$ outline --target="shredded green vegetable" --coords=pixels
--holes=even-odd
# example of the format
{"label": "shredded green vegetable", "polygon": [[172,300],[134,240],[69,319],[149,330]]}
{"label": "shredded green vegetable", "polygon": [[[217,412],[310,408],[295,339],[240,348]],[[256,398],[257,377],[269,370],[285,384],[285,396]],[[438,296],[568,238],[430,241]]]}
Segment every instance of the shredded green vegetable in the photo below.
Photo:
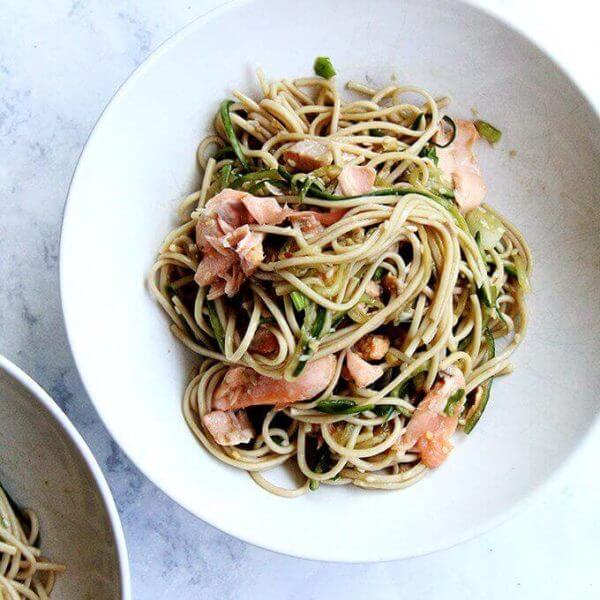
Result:
{"label": "shredded green vegetable", "polygon": [[308,306],[310,302],[306,296],[300,292],[293,290],[290,295],[292,302],[296,310],[299,312],[303,311]]}
{"label": "shredded green vegetable", "polygon": [[220,185],[221,189],[222,190],[228,187],[229,186],[230,178],[232,170],[232,166],[229,164],[224,166],[221,170],[221,181]]}
{"label": "shredded green vegetable", "polygon": [[335,399],[326,399],[322,400],[317,404],[316,409],[322,412],[329,414],[348,415],[375,409],[374,405],[372,404],[357,405],[354,400],[347,398],[337,398]]}
{"label": "shredded green vegetable", "polygon": [[[488,403],[492,385],[493,376],[481,385],[482,393],[479,403],[475,411],[467,420],[464,426],[465,433],[470,434],[479,421]],[[492,333],[490,329],[486,327],[484,334],[486,341],[488,360],[495,357],[495,341]]]}
{"label": "shredded green vegetable", "polygon": [[224,159],[235,158],[236,154],[231,146],[225,146],[219,150],[213,155],[214,160],[219,161]]}
{"label": "shredded green vegetable", "polygon": [[495,144],[500,140],[502,135],[501,131],[494,126],[487,122],[482,120],[476,120],[474,123],[477,130],[482,138],[483,138],[491,144]]}
{"label": "shredded green vegetable", "polygon": [[221,352],[224,352],[224,343],[225,337],[224,330],[221,323],[219,318],[215,307],[213,301],[207,301],[206,304],[208,312],[209,320],[212,328],[215,335],[216,340]]}
{"label": "shredded green vegetable", "polygon": [[232,123],[230,113],[230,107],[234,102],[230,100],[224,100],[220,106],[220,114],[224,129],[228,139],[235,154],[245,170],[250,170],[250,167],[246,157],[243,152],[241,145],[236,136]]}
{"label": "shredded green vegetable", "polygon": [[240,189],[245,183],[261,181],[276,178],[279,174],[276,169],[270,169],[266,170],[263,170],[251,172],[237,178],[231,187],[234,189]]}
{"label": "shredded green vegetable", "polygon": [[449,416],[454,417],[457,407],[460,403],[465,394],[465,389],[460,389],[452,395],[448,400],[446,405],[444,409],[444,413]]}

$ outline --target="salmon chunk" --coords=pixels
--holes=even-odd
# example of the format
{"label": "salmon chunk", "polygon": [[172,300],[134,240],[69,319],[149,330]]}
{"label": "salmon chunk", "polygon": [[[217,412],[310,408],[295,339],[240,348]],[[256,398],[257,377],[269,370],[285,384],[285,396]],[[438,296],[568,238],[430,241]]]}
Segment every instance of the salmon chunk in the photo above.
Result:
{"label": "salmon chunk", "polygon": [[284,150],[283,157],[287,164],[293,168],[303,172],[309,172],[332,163],[332,155],[327,146],[319,142],[311,140],[302,140],[294,144],[290,147]]}
{"label": "salmon chunk", "polygon": [[438,165],[446,177],[453,183],[455,199],[461,212],[465,213],[481,204],[486,194],[487,190],[478,162],[473,151],[473,146],[480,136],[474,124],[469,121],[455,120],[457,129],[455,138],[448,148],[437,148],[437,154],[439,161]]}
{"label": "salmon chunk", "polygon": [[366,387],[378,379],[383,375],[383,368],[379,365],[373,365],[362,358],[356,353],[349,349],[346,355],[346,370],[348,375],[354,382],[358,388],[362,388]]}
{"label": "salmon chunk", "polygon": [[453,447],[449,440],[457,428],[459,416],[464,403],[464,396],[455,407],[451,416],[444,411],[448,401],[454,393],[465,387],[465,379],[463,373],[456,366],[451,366],[445,371],[419,404],[409,421],[405,432],[397,444],[396,449],[404,451],[412,450],[419,453],[422,461],[427,467],[432,468],[438,467],[447,457]]}
{"label": "salmon chunk", "polygon": [[241,410],[236,412],[232,411],[217,411],[208,412],[203,418],[203,424],[218,444],[222,446],[233,446],[251,441],[255,434],[251,423],[245,411]]}
{"label": "salmon chunk", "polygon": [[235,410],[255,405],[273,405],[279,408],[298,402],[313,398],[326,389],[334,375],[336,363],[335,357],[331,355],[308,363],[300,376],[292,381],[271,378],[260,374],[248,367],[230,367],[215,392],[213,399],[213,408],[220,410]]}
{"label": "salmon chunk", "polygon": [[367,334],[358,341],[355,345],[355,350],[358,355],[365,360],[382,360],[390,348],[390,341],[386,336],[377,334]]}
{"label": "salmon chunk", "polygon": [[359,196],[368,193],[372,191],[376,176],[376,170],[369,166],[345,165],[338,178],[338,185],[335,193],[347,196]]}

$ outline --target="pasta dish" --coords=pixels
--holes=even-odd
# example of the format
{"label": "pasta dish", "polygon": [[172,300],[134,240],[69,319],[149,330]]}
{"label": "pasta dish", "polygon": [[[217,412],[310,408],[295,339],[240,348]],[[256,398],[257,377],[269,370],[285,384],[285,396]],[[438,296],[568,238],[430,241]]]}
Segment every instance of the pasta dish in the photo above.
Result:
{"label": "pasta dish", "polygon": [[[526,325],[524,297],[529,288],[530,252],[520,232],[484,200],[486,186],[474,151],[477,143],[497,143],[502,133],[488,122],[456,119],[447,113],[449,98],[435,98],[422,88],[393,82],[381,89],[349,81],[345,98],[336,85],[335,71],[328,57],[317,58],[313,77],[271,82],[259,71],[260,99],[238,91],[222,103],[214,121],[214,133],[200,142],[197,159],[203,175],[200,189],[186,197],[179,208],[180,224],[165,238],[149,278],[150,289],[170,319],[172,333],[198,357],[198,370],[185,391],[183,410],[190,429],[208,451],[224,463],[246,471],[265,489],[292,498],[322,485],[352,485],[370,489],[399,489],[414,483],[449,457],[456,429],[471,433],[488,405],[493,379],[511,372],[510,356],[522,340]],[[292,490],[271,483],[263,473],[285,463],[295,467],[302,481]]]}

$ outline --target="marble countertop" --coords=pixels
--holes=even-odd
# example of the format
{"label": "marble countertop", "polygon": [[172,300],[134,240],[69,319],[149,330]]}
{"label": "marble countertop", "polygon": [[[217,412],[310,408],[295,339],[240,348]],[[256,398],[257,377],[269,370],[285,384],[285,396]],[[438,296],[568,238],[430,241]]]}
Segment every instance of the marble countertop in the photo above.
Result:
{"label": "marble countertop", "polygon": [[[67,413],[91,447],[109,481],[121,515],[129,549],[135,599],[171,598],[246,599],[262,597],[283,599],[342,598],[484,598],[488,600],[516,598],[597,598],[600,594],[597,559],[600,548],[600,489],[596,460],[600,452],[599,435],[592,439],[545,495],[520,516],[489,533],[461,546],[421,558],[374,565],[335,565],[293,559],[247,545],[199,521],[169,499],[138,471],[107,434],[83,389],[70,354],[61,315],[58,285],[58,246],[63,205],[75,163],[98,116],[122,81],[167,37],[222,0],[121,1],[85,0],[3,0],[0,15],[0,342],[0,352],[18,364],[47,389]],[[573,0],[566,11],[562,4],[540,0],[481,0],[482,4],[512,21],[553,52],[591,97],[600,105],[595,18],[585,11],[596,3]]]}

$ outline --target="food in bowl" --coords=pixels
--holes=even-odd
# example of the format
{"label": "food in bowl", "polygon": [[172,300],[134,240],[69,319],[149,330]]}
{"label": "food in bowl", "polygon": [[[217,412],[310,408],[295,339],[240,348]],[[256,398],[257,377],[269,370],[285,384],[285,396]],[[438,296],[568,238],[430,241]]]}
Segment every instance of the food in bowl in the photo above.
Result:
{"label": "food in bowl", "polygon": [[50,598],[56,579],[56,575],[66,570],[65,566],[42,557],[39,538],[40,526],[37,514],[32,509],[20,509],[0,485],[0,597],[9,600],[18,600],[25,598],[32,600],[44,600]]}
{"label": "food in bowl", "polygon": [[[511,372],[510,356],[523,339],[526,325],[525,301],[531,264],[530,250],[519,231],[483,200],[487,190],[474,150],[481,137],[494,145],[502,133],[490,123],[457,119],[447,114],[448,98],[434,99],[425,89],[393,82],[381,90],[349,81],[346,87],[355,97],[344,98],[335,84],[335,69],[328,57],[315,60],[315,76],[270,82],[259,72],[262,97],[256,100],[239,91],[222,103],[214,123],[215,132],[199,143],[198,160],[203,176],[200,188],[185,198],[179,209],[181,223],[165,238],[149,278],[150,289],[171,320],[171,332],[200,358],[199,370],[185,391],[184,414],[191,430],[211,454],[231,466],[245,470],[266,490],[292,498],[325,484],[358,486],[369,489],[398,489],[411,485],[449,458],[456,429],[471,433],[486,409],[493,379]],[[270,483],[261,473],[284,463],[296,465],[304,482],[292,490]]]}

